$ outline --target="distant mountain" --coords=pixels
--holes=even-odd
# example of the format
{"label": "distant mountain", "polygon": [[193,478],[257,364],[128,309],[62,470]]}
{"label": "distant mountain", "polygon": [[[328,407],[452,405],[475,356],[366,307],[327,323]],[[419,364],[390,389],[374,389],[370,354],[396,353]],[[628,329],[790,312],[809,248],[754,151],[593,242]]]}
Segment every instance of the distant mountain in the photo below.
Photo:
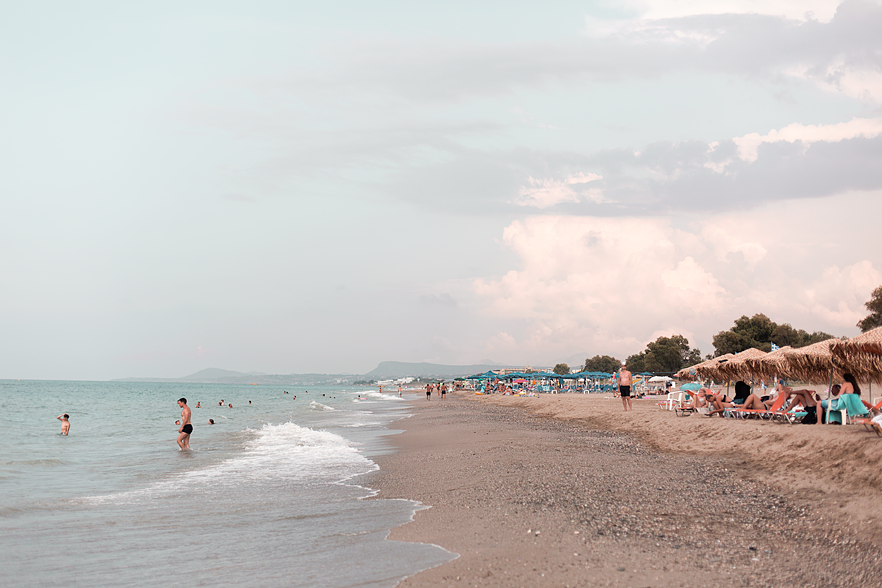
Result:
{"label": "distant mountain", "polygon": [[244,373],[216,368],[208,368],[190,375],[175,380],[178,381],[195,381],[199,382],[207,380],[216,380],[222,378],[236,378],[246,376],[262,376],[267,374],[259,372],[252,372]]}
{"label": "distant mountain", "polygon": [[113,380],[114,381],[168,383],[246,384],[289,385],[350,384],[356,381],[371,379],[375,380],[401,378],[409,376],[418,377],[453,377],[473,375],[507,366],[492,362],[470,365],[451,365],[427,363],[415,363],[386,361],[380,363],[377,368],[362,376],[351,374],[291,374],[283,375],[254,372],[245,373],[217,368],[208,368],[186,376],[175,378],[135,377]]}
{"label": "distant mountain", "polygon": [[410,376],[416,377],[425,376],[435,376],[452,377],[473,375],[502,367],[505,367],[501,364],[450,365],[427,363],[416,363],[389,361],[384,361],[379,364],[377,368],[364,375],[364,378],[378,379],[385,378],[398,378]]}

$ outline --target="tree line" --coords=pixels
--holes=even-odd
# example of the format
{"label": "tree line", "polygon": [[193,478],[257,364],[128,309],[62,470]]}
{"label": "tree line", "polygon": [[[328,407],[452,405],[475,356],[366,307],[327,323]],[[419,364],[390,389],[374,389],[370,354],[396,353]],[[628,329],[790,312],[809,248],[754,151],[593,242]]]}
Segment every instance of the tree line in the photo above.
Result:
{"label": "tree line", "polygon": [[[778,347],[788,346],[798,348],[833,338],[831,334],[821,331],[808,332],[803,329],[797,329],[788,323],[777,324],[761,312],[751,317],[742,316],[734,321],[734,325],[728,330],[720,332],[713,336],[714,353],[706,355],[703,359],[709,359],[730,353],[734,354],[753,347],[769,353],[773,343]],[[628,370],[632,372],[673,373],[681,369],[702,362],[700,349],[690,347],[687,337],[678,334],[668,337],[663,336],[648,344],[644,350],[626,358],[625,363]],[[869,301],[864,304],[870,314],[856,324],[864,332],[882,326],[882,286],[878,286],[873,292]],[[613,373],[619,370],[622,362],[610,355],[596,355],[586,359],[580,371],[588,371]],[[569,373],[569,367],[565,364],[556,364],[554,373],[562,374]]]}

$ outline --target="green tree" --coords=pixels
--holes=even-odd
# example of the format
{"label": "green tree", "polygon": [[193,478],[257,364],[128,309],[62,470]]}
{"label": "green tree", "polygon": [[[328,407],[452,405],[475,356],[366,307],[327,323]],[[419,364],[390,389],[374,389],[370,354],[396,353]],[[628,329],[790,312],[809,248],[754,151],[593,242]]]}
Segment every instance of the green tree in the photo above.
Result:
{"label": "green tree", "polygon": [[633,373],[638,373],[646,371],[645,366],[645,359],[646,351],[636,354],[632,355],[627,358],[625,362],[627,369]]}
{"label": "green tree", "polygon": [[582,371],[614,373],[618,370],[621,364],[616,358],[608,355],[596,355],[592,358],[586,359]]}
{"label": "green tree", "polygon": [[729,353],[736,353],[751,348],[756,348],[767,352],[771,350],[771,337],[777,326],[773,321],[763,314],[757,314],[752,317],[743,316],[735,320],[735,325],[730,330],[721,332],[713,337],[713,344],[715,348],[715,356],[720,356]]}
{"label": "green tree", "polygon": [[772,333],[770,340],[780,347],[789,346],[796,348],[802,347],[825,340],[833,338],[830,334],[818,331],[818,332],[809,333],[802,329],[795,329],[788,323],[784,323],[776,326]]}
{"label": "green tree", "polygon": [[866,317],[858,321],[857,325],[863,333],[876,328],[882,326],[882,286],[878,286],[873,292],[870,300],[865,303],[865,307],[871,313]]}
{"label": "green tree", "polygon": [[560,363],[555,365],[553,369],[553,373],[560,375],[570,374],[570,370],[569,366],[565,363]]}
{"label": "green tree", "polygon": [[690,347],[688,339],[679,334],[669,337],[660,337],[655,341],[648,344],[644,356],[644,371],[670,373],[675,372],[686,366],[697,364],[701,361],[701,355],[699,350]]}

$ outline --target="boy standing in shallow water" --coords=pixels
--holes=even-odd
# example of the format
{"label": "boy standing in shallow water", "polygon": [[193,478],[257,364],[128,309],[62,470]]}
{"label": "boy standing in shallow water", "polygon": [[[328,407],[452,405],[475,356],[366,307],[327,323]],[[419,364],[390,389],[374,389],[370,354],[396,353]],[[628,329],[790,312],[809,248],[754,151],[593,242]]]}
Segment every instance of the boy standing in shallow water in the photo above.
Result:
{"label": "boy standing in shallow water", "polygon": [[56,418],[62,422],[61,434],[65,436],[69,434],[70,425],[69,418],[69,414],[65,413]]}

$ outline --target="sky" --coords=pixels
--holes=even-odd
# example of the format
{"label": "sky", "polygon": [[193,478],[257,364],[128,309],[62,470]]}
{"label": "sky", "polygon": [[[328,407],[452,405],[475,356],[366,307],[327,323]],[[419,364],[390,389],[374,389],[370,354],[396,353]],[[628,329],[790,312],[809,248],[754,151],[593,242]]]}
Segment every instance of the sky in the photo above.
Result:
{"label": "sky", "polygon": [[272,373],[365,373],[384,361],[547,366],[604,353],[624,360],[661,335],[683,334],[704,354],[713,353],[712,335],[757,312],[797,328],[853,337],[873,288],[882,285],[882,4],[876,0],[675,0],[412,3],[400,1],[350,2],[233,1],[35,2],[5,4],[0,39],[0,378],[103,379],[133,376],[180,377],[208,367]]}

